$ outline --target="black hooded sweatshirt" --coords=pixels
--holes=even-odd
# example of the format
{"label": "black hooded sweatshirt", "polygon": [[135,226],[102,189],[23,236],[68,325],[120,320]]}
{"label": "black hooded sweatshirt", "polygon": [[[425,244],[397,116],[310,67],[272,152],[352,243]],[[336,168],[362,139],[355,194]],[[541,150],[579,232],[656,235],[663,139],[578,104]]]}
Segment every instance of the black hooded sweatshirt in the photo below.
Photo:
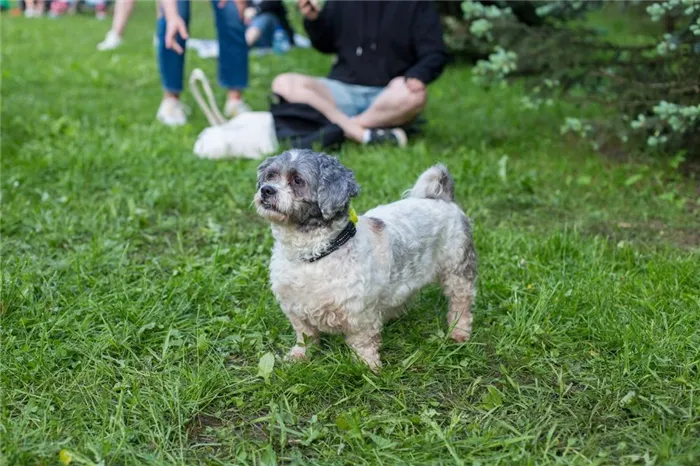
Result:
{"label": "black hooded sweatshirt", "polygon": [[395,77],[417,78],[426,85],[438,78],[444,68],[447,58],[438,11],[433,1],[378,1],[374,0],[356,1],[328,0],[316,20],[304,20],[304,26],[314,47],[322,53],[335,54],[336,59],[328,77],[345,83],[365,86],[384,87]]}

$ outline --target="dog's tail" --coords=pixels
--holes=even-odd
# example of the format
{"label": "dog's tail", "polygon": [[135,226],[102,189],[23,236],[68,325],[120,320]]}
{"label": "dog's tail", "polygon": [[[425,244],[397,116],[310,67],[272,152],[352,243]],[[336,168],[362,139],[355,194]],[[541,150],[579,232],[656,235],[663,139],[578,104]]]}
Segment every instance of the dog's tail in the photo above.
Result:
{"label": "dog's tail", "polygon": [[427,199],[444,200],[450,202],[454,202],[454,180],[445,166],[440,164],[431,167],[420,175],[418,180],[412,189],[406,192],[406,197],[421,198]]}

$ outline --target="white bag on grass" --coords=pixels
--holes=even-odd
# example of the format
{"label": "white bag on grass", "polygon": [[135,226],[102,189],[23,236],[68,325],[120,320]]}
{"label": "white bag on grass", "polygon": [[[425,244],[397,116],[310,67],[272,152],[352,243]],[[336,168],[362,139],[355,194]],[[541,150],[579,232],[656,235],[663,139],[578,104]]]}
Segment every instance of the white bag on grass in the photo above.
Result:
{"label": "white bag on grass", "polygon": [[[208,80],[202,70],[196,68],[190,76],[189,84],[196,101],[206,116],[211,126],[200,133],[194,147],[194,152],[198,157],[209,159],[240,158],[259,159],[274,152],[278,149],[278,143],[275,131],[274,120],[270,112],[249,112],[243,113],[228,121],[223,117],[215,103]],[[200,81],[209,101],[207,105],[196,84]]]}

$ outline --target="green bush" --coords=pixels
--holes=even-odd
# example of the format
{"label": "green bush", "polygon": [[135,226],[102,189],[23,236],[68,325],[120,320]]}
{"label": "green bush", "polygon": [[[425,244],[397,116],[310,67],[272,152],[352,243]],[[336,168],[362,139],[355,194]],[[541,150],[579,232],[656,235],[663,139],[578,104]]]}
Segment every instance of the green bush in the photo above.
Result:
{"label": "green bush", "polygon": [[[459,3],[459,11],[451,1],[441,3],[448,44],[455,54],[475,62],[474,79],[488,86],[507,85],[509,78],[526,77],[531,92],[523,98],[523,106],[534,110],[550,103],[553,96],[560,96],[586,105],[595,104],[604,109],[605,118],[585,121],[578,115],[569,115],[562,127],[562,133],[572,132],[587,138],[596,149],[611,142],[626,143],[684,157],[700,155],[700,26],[700,0],[668,0],[650,4],[637,1],[618,2],[580,1],[520,2],[480,2],[469,0]],[[625,27],[604,28],[605,22],[610,17],[621,17]]]}

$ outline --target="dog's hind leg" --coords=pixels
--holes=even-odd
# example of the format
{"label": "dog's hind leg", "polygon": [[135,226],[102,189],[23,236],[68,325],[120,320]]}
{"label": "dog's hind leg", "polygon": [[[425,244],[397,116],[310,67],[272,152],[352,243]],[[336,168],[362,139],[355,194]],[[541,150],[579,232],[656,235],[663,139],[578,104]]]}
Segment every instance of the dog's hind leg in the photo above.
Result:
{"label": "dog's hind leg", "polygon": [[443,287],[450,302],[450,308],[448,312],[447,319],[450,330],[450,337],[457,342],[462,342],[466,341],[470,338],[472,330],[472,319],[471,309],[475,296],[474,282],[462,277],[455,275],[449,275],[443,279]]}
{"label": "dog's hind leg", "polygon": [[[464,252],[459,263],[452,264],[441,272],[440,279],[443,291],[450,301],[447,319],[450,330],[450,337],[457,342],[464,342],[470,338],[472,330],[472,315],[471,310],[476,294],[477,264],[477,257],[469,230],[463,248]],[[469,229],[469,222],[465,219],[466,228]]]}

